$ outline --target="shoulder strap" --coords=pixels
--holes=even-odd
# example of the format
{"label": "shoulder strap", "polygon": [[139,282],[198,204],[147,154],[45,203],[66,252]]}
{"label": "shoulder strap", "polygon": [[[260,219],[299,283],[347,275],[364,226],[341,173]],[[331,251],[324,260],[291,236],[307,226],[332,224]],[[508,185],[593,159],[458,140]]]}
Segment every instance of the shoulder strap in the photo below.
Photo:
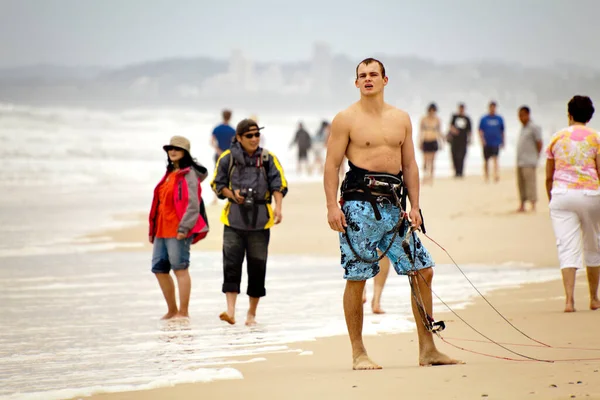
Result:
{"label": "shoulder strap", "polygon": [[[264,149],[262,149],[262,151],[260,159],[260,166],[258,167],[262,169],[265,176],[266,177],[267,175],[266,171],[269,167],[268,163],[270,159],[268,150]],[[233,154],[230,153],[228,171],[228,177],[231,178],[231,174],[233,169],[234,162],[234,159]]]}

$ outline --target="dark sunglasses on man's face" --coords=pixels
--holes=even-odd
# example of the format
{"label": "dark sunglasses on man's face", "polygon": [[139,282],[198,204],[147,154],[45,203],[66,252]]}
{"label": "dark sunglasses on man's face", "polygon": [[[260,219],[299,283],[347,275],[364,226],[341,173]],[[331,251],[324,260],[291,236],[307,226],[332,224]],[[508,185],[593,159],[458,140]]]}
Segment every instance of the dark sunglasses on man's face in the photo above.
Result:
{"label": "dark sunglasses on man's face", "polygon": [[249,133],[250,134],[244,134],[243,136],[248,139],[252,139],[254,137],[259,138],[260,136],[260,132],[257,132],[253,134]]}

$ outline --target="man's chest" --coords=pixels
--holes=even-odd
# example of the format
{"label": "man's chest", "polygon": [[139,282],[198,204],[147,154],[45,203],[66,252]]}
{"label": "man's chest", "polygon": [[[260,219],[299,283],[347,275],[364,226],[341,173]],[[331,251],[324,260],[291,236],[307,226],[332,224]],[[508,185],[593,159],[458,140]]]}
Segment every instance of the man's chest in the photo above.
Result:
{"label": "man's chest", "polygon": [[402,144],[405,138],[406,130],[401,124],[396,123],[393,121],[367,121],[358,123],[353,126],[350,133],[350,139],[352,142],[356,142],[360,145],[375,146],[398,146]]}

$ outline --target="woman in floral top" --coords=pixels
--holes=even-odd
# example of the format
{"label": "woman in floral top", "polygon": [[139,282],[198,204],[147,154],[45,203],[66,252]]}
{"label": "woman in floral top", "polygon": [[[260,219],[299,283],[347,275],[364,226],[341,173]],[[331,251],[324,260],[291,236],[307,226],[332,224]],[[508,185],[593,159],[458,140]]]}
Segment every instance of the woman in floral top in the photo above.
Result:
{"label": "woman in floral top", "polygon": [[547,149],[546,180],[546,188],[550,204],[550,213],[557,242],[558,254],[566,297],[565,312],[574,312],[574,291],[576,272],[582,265],[586,265],[590,294],[590,306],[592,310],[600,309],[600,302],[598,298],[598,289],[600,268],[600,134],[586,125],[594,114],[593,103],[589,97],[575,95],[568,104],[569,127],[555,134],[552,138]]}

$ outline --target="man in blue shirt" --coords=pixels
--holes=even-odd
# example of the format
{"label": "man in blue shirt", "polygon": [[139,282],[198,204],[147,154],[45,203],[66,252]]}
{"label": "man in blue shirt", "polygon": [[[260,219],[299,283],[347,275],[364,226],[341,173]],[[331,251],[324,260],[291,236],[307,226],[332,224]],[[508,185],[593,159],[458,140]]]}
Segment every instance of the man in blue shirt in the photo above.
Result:
{"label": "man in blue shirt", "polygon": [[235,136],[235,129],[228,124],[231,119],[232,113],[230,110],[223,110],[222,115],[223,123],[214,128],[212,135],[212,144],[215,149],[215,158],[214,156],[215,163],[223,152],[229,149],[231,145],[232,141]]}
{"label": "man in blue shirt", "polygon": [[492,158],[494,170],[494,178],[497,183],[499,180],[499,174],[498,157],[500,148],[503,148],[504,144],[504,125],[503,118],[496,114],[496,103],[492,101],[489,105],[489,114],[481,118],[479,126],[479,131],[483,147],[484,163],[484,173],[486,182],[489,181],[489,172],[488,161]]}

